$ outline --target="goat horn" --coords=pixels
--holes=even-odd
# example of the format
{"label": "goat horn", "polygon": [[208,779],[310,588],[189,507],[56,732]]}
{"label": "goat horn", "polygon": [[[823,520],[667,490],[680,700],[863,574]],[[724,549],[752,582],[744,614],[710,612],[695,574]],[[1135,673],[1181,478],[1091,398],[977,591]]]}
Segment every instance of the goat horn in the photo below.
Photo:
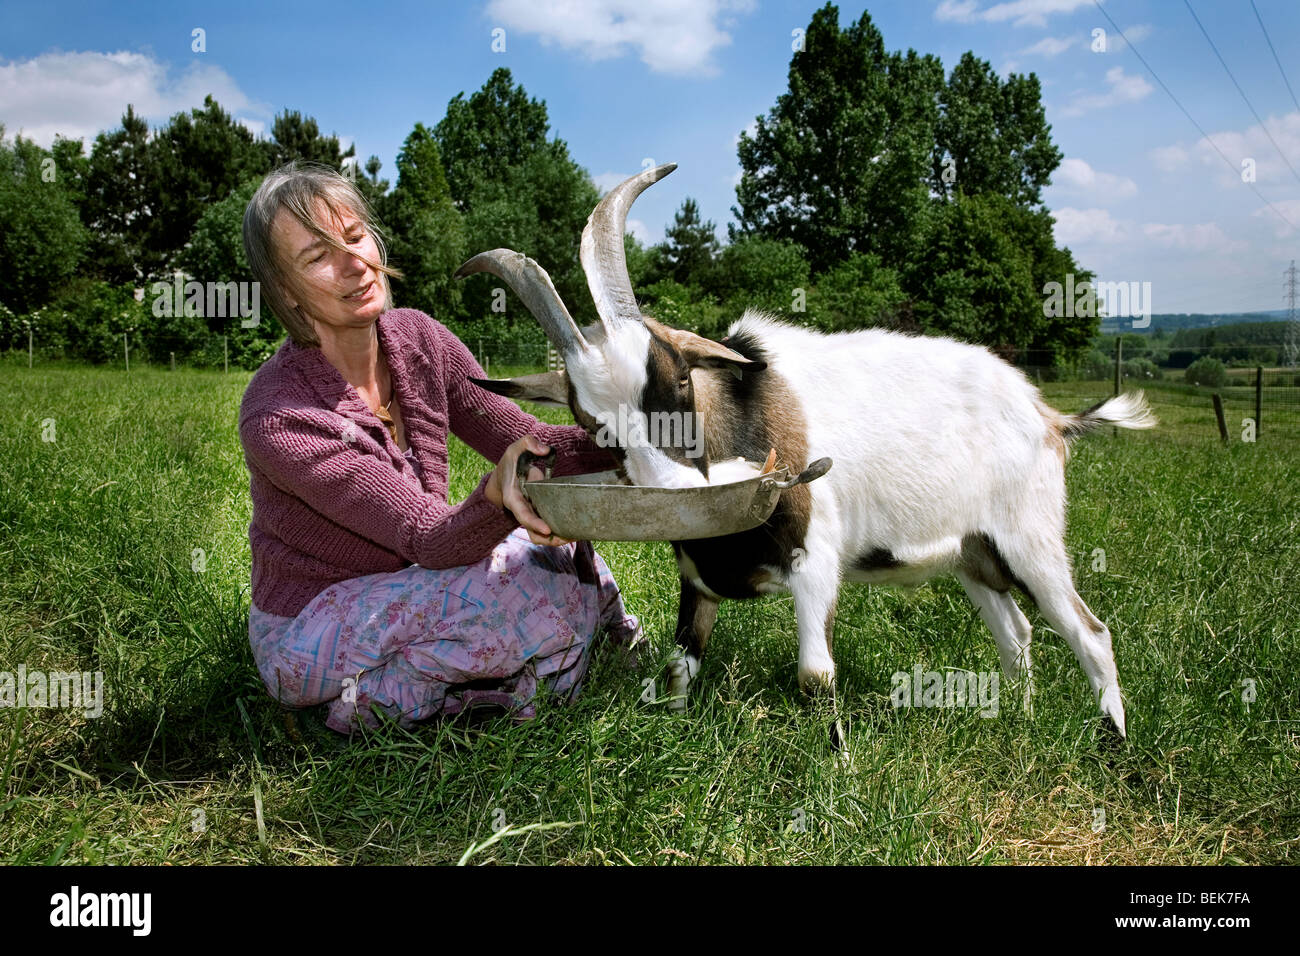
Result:
{"label": "goat horn", "polygon": [[641,192],[673,171],[677,164],[669,163],[643,172],[626,180],[608,192],[592,213],[583,232],[580,251],[581,263],[601,321],[608,331],[621,322],[640,322],[640,313],[628,274],[624,246],[624,232],[628,210]]}
{"label": "goat horn", "polygon": [[561,299],[548,274],[537,262],[523,254],[509,249],[500,248],[478,254],[461,265],[455,274],[457,280],[478,272],[487,272],[497,276],[506,282],[542,326],[548,338],[564,355],[585,350],[589,347]]}

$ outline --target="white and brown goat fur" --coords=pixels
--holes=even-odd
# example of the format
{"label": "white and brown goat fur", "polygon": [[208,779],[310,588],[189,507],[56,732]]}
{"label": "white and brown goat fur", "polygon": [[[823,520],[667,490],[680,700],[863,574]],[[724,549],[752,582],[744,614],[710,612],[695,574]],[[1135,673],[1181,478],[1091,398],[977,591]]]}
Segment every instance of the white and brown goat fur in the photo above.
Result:
{"label": "white and brown goat fur", "polygon": [[762,462],[773,447],[793,475],[824,456],[834,461],[826,476],[789,487],[766,523],[746,533],[673,543],[682,579],[676,655],[670,666],[670,696],[682,708],[716,618],[719,601],[790,592],[798,622],[798,678],[805,691],[834,690],[832,636],[838,592],[843,581],[915,586],[939,574],[954,573],[995,637],[1005,675],[1021,679],[1029,701],[1031,625],[1010,594],[1014,585],[1037,605],[1050,626],[1066,640],[1082,666],[1101,710],[1124,735],[1125,715],[1109,631],[1075,591],[1065,543],[1065,465],[1071,440],[1100,424],[1140,430],[1156,424],[1140,393],[1124,394],[1075,416],[1051,409],[1023,374],[984,348],[944,338],[913,336],[877,329],[826,335],[746,311],[720,343],[662,325],[639,312],[626,271],[622,239],[627,210],[640,192],[676,168],[670,164],[635,176],[606,194],[583,231],[582,260],[601,322],[578,331],[542,268],[518,253],[499,249],[470,259],[457,275],[487,270],[505,279],[520,295],[564,356],[568,370],[481,385],[510,396],[567,405],[594,436],[598,424],[664,410],[694,412],[703,426],[704,454],[690,458],[680,446],[650,447],[623,433],[613,451],[630,483],[666,487],[707,484],[711,463],[739,457]]}

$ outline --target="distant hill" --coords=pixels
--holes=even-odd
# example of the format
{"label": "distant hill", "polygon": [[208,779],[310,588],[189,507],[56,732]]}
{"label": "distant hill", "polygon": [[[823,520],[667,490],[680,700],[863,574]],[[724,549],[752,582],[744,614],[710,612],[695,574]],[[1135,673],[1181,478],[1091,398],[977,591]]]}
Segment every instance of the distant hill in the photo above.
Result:
{"label": "distant hill", "polygon": [[1121,331],[1126,333],[1151,334],[1161,330],[1174,331],[1183,329],[1210,328],[1247,322],[1261,322],[1287,320],[1288,310],[1279,309],[1246,313],[1193,314],[1181,313],[1152,314],[1149,327],[1134,329],[1130,318],[1102,318],[1100,334],[1114,334]]}

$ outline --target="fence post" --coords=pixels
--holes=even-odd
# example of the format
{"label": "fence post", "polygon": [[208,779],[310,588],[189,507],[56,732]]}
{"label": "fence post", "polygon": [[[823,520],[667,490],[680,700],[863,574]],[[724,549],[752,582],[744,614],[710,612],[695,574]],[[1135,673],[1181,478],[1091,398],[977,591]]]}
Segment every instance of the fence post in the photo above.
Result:
{"label": "fence post", "polygon": [[1255,433],[1257,442],[1262,429],[1262,366],[1257,366],[1257,374],[1255,394]]}
{"label": "fence post", "polygon": [[33,355],[33,330],[29,324],[29,369],[32,369]]}
{"label": "fence post", "polygon": [[228,336],[223,334],[223,360],[224,372],[228,374]]}
{"label": "fence post", "polygon": [[1221,439],[1225,444],[1229,443],[1229,438],[1221,396],[1217,391],[1212,396],[1213,404],[1216,416]]}
{"label": "fence post", "polygon": [[174,351],[169,353],[170,355],[170,359],[171,371],[174,372],[175,370],[175,355]]}
{"label": "fence post", "polygon": [[1120,395],[1122,367],[1122,338],[1117,336],[1116,340],[1115,361],[1114,395],[1116,396]]}
{"label": "fence post", "polygon": [[129,333],[125,332],[123,333],[124,339],[124,358],[126,371],[129,375],[129,345],[128,341],[129,337]]}

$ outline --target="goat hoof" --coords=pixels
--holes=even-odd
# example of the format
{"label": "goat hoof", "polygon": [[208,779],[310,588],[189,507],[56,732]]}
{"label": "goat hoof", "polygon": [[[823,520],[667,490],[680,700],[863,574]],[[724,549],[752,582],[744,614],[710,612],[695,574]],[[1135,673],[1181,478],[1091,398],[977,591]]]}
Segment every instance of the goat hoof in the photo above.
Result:
{"label": "goat hoof", "polygon": [[813,671],[805,673],[800,673],[799,678],[800,687],[803,693],[811,697],[834,696],[834,672]]}

